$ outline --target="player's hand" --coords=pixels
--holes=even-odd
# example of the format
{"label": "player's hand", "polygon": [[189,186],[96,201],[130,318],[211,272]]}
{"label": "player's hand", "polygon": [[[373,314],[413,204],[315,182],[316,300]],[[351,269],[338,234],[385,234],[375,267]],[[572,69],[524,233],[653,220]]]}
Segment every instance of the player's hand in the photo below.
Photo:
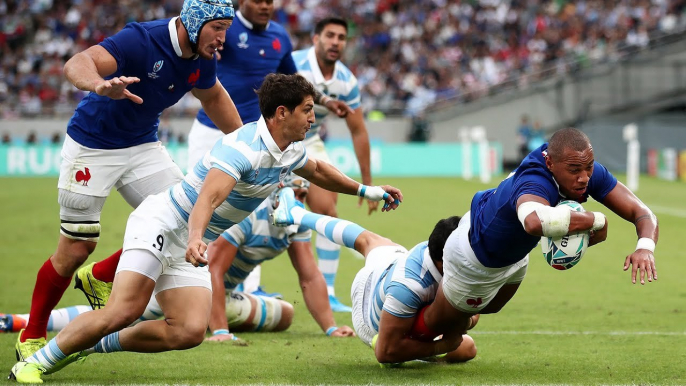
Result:
{"label": "player's hand", "polygon": [[343,118],[350,114],[355,114],[354,110],[349,107],[345,102],[333,99],[329,99],[325,104],[325,107],[338,116],[338,117]]}
{"label": "player's hand", "polygon": [[632,266],[631,274],[632,284],[636,283],[637,276],[640,276],[640,283],[644,286],[646,277],[649,282],[657,279],[657,275],[654,257],[653,253],[646,249],[639,249],[626,257],[623,269],[624,271],[628,270],[629,266]]}
{"label": "player's hand", "polygon": [[597,231],[590,231],[589,246],[589,247],[597,244],[606,240],[607,239],[608,225],[608,221],[606,217],[606,219],[605,226],[601,229]]}
{"label": "player's hand", "polygon": [[205,339],[205,341],[217,342],[234,341],[240,339],[233,334],[231,333],[228,334],[224,334],[214,335]]}
{"label": "player's hand", "polygon": [[387,193],[384,198],[385,203],[382,208],[382,212],[386,211],[395,210],[400,204],[403,200],[402,192],[398,189],[389,185],[384,185],[380,187]]}
{"label": "player's hand", "polygon": [[[378,201],[366,200],[367,201],[368,209],[368,215],[370,215],[374,212],[378,210],[379,203]],[[358,202],[358,207],[361,207],[364,200],[365,199],[361,196]]]}
{"label": "player's hand", "polygon": [[348,326],[341,326],[332,333],[331,334],[332,337],[354,337],[356,336],[353,330]]}
{"label": "player's hand", "polygon": [[185,258],[187,262],[191,263],[194,267],[202,267],[208,264],[207,253],[207,245],[203,241],[199,239],[189,240]]}
{"label": "player's hand", "polygon": [[132,77],[120,76],[121,77],[116,77],[109,80],[105,80],[96,86],[94,91],[99,95],[108,97],[115,100],[124,99],[128,99],[137,104],[143,104],[143,99],[126,89],[127,86],[134,83],[138,83],[140,79],[136,77]]}

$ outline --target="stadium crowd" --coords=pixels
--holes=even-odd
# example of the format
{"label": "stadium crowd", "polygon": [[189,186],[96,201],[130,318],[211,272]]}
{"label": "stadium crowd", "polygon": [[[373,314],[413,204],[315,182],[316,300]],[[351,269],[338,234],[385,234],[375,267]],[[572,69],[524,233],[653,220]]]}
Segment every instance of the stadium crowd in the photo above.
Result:
{"label": "stadium crowd", "polygon": [[[621,60],[623,56],[649,44],[651,37],[680,31],[684,26],[684,0],[584,0],[578,1],[490,0],[275,0],[277,11],[274,18],[288,28],[297,50],[310,44],[310,34],[316,20],[331,14],[343,16],[351,22],[350,39],[344,61],[358,77],[361,86],[363,107],[366,112],[376,110],[393,114],[418,115],[430,104],[442,101],[470,101],[506,85],[523,87],[541,78],[571,71],[591,63]],[[121,29],[127,22],[149,20],[179,14],[180,0],[0,0],[0,119],[41,116],[69,116],[84,94],[64,79],[61,68],[69,57]],[[183,99],[173,114],[193,115],[198,107]]]}

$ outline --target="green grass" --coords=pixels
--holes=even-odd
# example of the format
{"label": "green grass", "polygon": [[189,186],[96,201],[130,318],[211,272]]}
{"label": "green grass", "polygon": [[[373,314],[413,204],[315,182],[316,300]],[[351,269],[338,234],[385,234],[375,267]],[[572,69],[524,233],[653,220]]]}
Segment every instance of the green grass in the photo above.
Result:
{"label": "green grass", "polygon": [[[555,271],[546,265],[538,247],[532,252],[528,275],[517,295],[500,314],[484,316],[473,333],[479,352],[475,361],[460,365],[449,365],[413,363],[398,369],[380,369],[371,351],[358,340],[326,338],[306,311],[289,258],[280,257],[263,265],[263,282],[269,291],[281,291],[297,310],[293,326],[284,333],[241,333],[248,346],[206,343],[189,351],[154,354],[119,353],[110,355],[93,355],[84,364],[74,365],[45,379],[48,383],[115,384],[151,383],[162,384],[577,384],[686,384],[686,289],[684,282],[686,239],[682,233],[686,226],[686,185],[642,178],[639,197],[655,208],[661,224],[661,236],[656,253],[659,281],[643,286],[630,284],[629,273],[621,271],[625,256],[635,248],[636,238],[633,226],[611,214],[608,241],[590,249],[578,266],[569,271]],[[0,225],[0,312],[28,312],[36,271],[55,248],[59,223],[55,179],[0,179],[3,216]],[[377,182],[394,184],[403,190],[406,200],[398,211],[367,217],[354,198],[340,197],[340,215],[408,247],[426,239],[436,219],[467,211],[473,193],[485,185],[458,179],[388,179]],[[107,202],[102,219],[103,229],[101,242],[92,259],[101,259],[120,247],[129,208],[116,193]],[[339,297],[349,304],[349,286],[363,262],[344,250],[336,287]],[[14,333],[0,335],[0,370],[8,372],[14,361]],[[70,288],[59,306],[86,304],[81,295]],[[339,324],[351,324],[350,314],[335,314]],[[586,209],[603,210],[597,203],[587,203]]]}

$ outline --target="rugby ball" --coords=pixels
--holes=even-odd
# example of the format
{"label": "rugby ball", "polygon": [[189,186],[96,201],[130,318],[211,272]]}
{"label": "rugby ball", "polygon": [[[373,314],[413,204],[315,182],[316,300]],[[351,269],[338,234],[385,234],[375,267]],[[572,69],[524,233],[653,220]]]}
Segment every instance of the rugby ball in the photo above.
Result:
{"label": "rugby ball", "polygon": [[[554,238],[543,236],[541,240],[541,244],[543,255],[550,266],[558,270],[565,270],[570,269],[576,265],[581,259],[587,250],[590,238],[589,232],[583,232],[581,233],[568,235]],[[581,212],[585,212],[584,208],[577,201],[565,200],[559,203],[558,206],[567,206],[572,211]]]}

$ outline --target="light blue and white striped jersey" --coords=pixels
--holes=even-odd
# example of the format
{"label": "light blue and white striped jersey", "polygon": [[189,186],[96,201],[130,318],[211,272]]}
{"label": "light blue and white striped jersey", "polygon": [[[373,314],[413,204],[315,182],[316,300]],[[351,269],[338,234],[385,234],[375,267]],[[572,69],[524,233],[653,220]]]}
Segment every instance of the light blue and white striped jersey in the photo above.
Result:
{"label": "light blue and white striped jersey", "polygon": [[441,280],[442,276],[431,259],[428,248],[428,242],[426,241],[417,245],[403,257],[398,259],[387,267],[379,267],[370,275],[370,280],[374,280],[370,285],[371,296],[367,311],[369,318],[370,325],[377,333],[379,329],[379,321],[383,310],[397,317],[405,318],[415,316],[423,306],[432,302],[435,298],[438,286]]}
{"label": "light blue and white striped jersey", "polygon": [[242,221],[223,232],[221,236],[238,248],[234,261],[224,277],[225,288],[232,291],[238,284],[242,283],[251,271],[258,265],[266,260],[271,260],[286,250],[295,241],[309,242],[311,238],[311,230],[303,226],[293,225],[286,227],[279,227],[271,224],[270,214],[274,211],[272,198],[268,198],[258,208]]}
{"label": "light blue and white striped jersey", "polygon": [[288,173],[301,168],[307,163],[308,158],[302,142],[291,143],[283,153],[274,141],[268,130],[264,118],[260,117],[258,121],[252,122],[225,136],[215,144],[185,177],[182,181],[170,189],[171,200],[182,218],[187,221],[209,170],[215,168],[227,173],[238,182],[225,201],[214,210],[204,237],[214,241],[223,231],[240,222],[256,209],[278,186]]}
{"label": "light blue and white striped jersey", "polygon": [[[292,56],[300,75],[301,75],[314,85],[317,90],[330,97],[344,102],[353,110],[360,106],[360,93],[357,79],[351,71],[340,61],[336,61],[333,77],[329,80],[325,80],[317,62],[314,47],[293,52]],[[316,104],[314,109],[316,121],[306,135],[307,139],[318,133],[322,120],[330,113],[326,107]]]}

